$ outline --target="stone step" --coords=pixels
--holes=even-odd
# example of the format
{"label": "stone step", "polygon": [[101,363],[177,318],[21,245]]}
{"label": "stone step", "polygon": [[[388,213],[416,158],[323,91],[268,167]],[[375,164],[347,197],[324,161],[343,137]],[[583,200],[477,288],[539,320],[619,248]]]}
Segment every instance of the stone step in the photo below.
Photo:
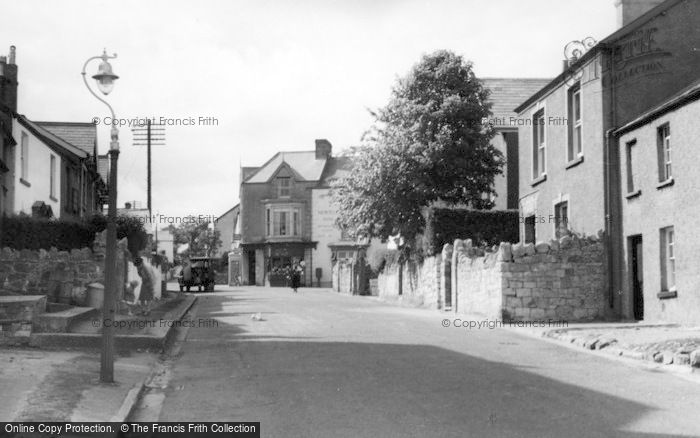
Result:
{"label": "stone step", "polygon": [[47,313],[42,314],[35,318],[33,322],[33,332],[52,333],[64,333],[70,331],[71,326],[87,319],[97,317],[99,313],[97,309],[90,307],[72,307],[69,309],[57,312]]}
{"label": "stone step", "polygon": [[46,305],[47,301],[45,295],[14,295],[10,296],[0,296],[0,320],[31,322],[39,315],[43,314],[46,310]]}

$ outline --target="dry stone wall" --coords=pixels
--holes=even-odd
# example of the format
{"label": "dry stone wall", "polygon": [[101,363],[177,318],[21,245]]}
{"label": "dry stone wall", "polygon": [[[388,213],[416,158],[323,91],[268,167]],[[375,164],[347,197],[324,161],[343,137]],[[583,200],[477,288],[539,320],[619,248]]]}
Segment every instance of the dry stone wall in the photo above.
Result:
{"label": "dry stone wall", "polygon": [[605,245],[600,235],[584,238],[565,236],[558,240],[533,244],[513,244],[506,243],[490,248],[474,248],[469,240],[456,240],[454,245],[445,245],[442,254],[425,259],[422,264],[407,262],[401,267],[397,264],[386,267],[378,279],[379,296],[389,300],[397,300],[417,306],[452,310],[457,313],[492,319],[524,321],[546,320],[583,321],[602,319],[607,316]]}

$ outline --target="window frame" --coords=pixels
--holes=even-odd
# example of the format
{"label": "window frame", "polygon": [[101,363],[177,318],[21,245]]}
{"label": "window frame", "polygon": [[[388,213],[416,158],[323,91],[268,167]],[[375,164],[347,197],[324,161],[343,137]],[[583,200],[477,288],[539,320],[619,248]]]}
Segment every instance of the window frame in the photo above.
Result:
{"label": "window frame", "polygon": [[[546,176],[546,167],[547,161],[546,152],[546,115],[545,108],[540,108],[533,113],[532,118],[532,161],[532,179],[537,180],[545,176]],[[537,122],[541,119],[542,123]]]}
{"label": "window frame", "polygon": [[675,234],[674,226],[668,226],[660,229],[660,266],[661,292],[676,292],[676,254],[675,243],[677,240]]}
{"label": "window frame", "polygon": [[[584,153],[583,146],[582,98],[581,84],[579,80],[567,92],[567,105],[568,117],[567,124],[568,128],[567,133],[567,163],[572,162],[582,157]],[[576,149],[575,139],[579,141]],[[578,111],[578,118],[575,117],[577,109]],[[578,97],[578,102],[575,101]]]}
{"label": "window frame", "polygon": [[56,178],[57,162],[55,154],[50,154],[50,173],[49,177],[50,181],[50,197],[52,200],[56,200]]}
{"label": "window frame", "polygon": [[671,158],[672,150],[670,124],[668,122],[661,125],[657,128],[657,150],[658,160],[659,182],[663,182],[671,180],[673,178],[672,167],[672,160]]}
{"label": "window frame", "polygon": [[560,226],[562,207],[565,211],[565,215],[563,221],[565,225],[565,229],[567,232],[570,231],[569,225],[569,199],[563,199],[554,204],[554,235],[557,239],[563,236],[565,234],[559,235],[560,230]]}
{"label": "window frame", "polygon": [[[277,198],[287,198],[291,197],[291,190],[292,186],[291,177],[277,177],[276,180]],[[287,183],[287,185],[283,185],[281,184],[283,181]],[[283,194],[283,191],[286,191],[286,194]]]}
{"label": "window frame", "polygon": [[29,165],[28,167],[29,155],[29,137],[26,132],[22,131],[21,133],[20,154],[20,178],[25,181],[28,181],[28,173]]}
{"label": "window frame", "polygon": [[265,213],[265,229],[267,238],[297,238],[302,236],[303,229],[302,216],[302,207],[297,205],[273,205],[266,206]]}

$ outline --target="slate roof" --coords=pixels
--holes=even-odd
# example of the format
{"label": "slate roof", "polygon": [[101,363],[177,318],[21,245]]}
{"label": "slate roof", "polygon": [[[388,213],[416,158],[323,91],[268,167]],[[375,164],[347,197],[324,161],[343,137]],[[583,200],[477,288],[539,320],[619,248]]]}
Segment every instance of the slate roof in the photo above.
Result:
{"label": "slate roof", "polygon": [[295,173],[297,177],[305,181],[317,181],[321,179],[322,173],[326,163],[326,159],[316,159],[315,151],[299,151],[297,152],[278,152],[254,174],[245,180],[244,183],[264,183],[268,182],[283,163],[286,163]]}
{"label": "slate roof", "polygon": [[621,135],[639,127],[667,113],[675,110],[693,101],[700,99],[700,79],[693,83],[672,96],[660,104],[642,114],[637,118],[615,131],[616,135]]}
{"label": "slate roof", "polygon": [[92,123],[64,122],[51,122],[41,121],[35,123],[52,133],[84,151],[89,155],[93,155],[95,150],[97,134],[96,133],[96,126]]}
{"label": "slate roof", "polygon": [[333,181],[348,176],[352,167],[352,162],[350,157],[332,157],[328,160],[327,165],[319,182],[319,187],[329,187]]}
{"label": "slate roof", "polygon": [[517,127],[508,123],[511,117],[516,117],[517,113],[513,110],[549,83],[552,79],[532,78],[483,78],[481,80],[485,88],[491,89],[490,101],[492,102],[492,119],[495,127],[509,127],[513,128]]}
{"label": "slate roof", "polygon": [[67,152],[82,159],[82,158],[86,158],[93,152],[86,152],[82,149],[77,147],[43,127],[36,122],[31,121],[22,115],[18,114],[16,117],[19,123],[26,128],[50,147],[51,147],[60,151]]}

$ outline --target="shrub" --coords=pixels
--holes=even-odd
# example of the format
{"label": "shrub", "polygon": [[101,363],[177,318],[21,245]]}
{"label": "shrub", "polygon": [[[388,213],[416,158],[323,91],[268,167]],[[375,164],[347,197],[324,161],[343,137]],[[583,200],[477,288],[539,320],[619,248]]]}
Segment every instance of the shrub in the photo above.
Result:
{"label": "shrub", "polygon": [[[117,239],[127,238],[127,247],[133,256],[137,257],[140,252],[145,249],[148,244],[148,235],[144,227],[142,218],[127,216],[117,216],[116,220],[117,232]],[[96,214],[86,221],[92,229],[94,233],[101,232],[105,230],[107,226],[107,219],[104,215]]]}
{"label": "shrub", "polygon": [[403,253],[398,250],[391,250],[383,248],[370,252],[368,259],[368,264],[374,274],[377,274],[383,271],[385,267],[398,263],[402,260]]}
{"label": "shrub", "polygon": [[73,221],[40,219],[27,216],[12,216],[2,218],[2,227],[1,246],[18,250],[27,249],[34,250],[43,249],[48,250],[54,247],[60,250],[80,249],[92,246],[95,234],[93,228],[87,224]]}
{"label": "shrub", "polygon": [[472,239],[475,246],[489,246],[496,245],[502,242],[517,242],[519,238],[518,210],[480,210],[436,208],[427,210],[426,226],[424,234],[420,238],[419,246],[424,256],[431,256],[441,252],[444,245],[448,243],[453,243],[455,239]]}

